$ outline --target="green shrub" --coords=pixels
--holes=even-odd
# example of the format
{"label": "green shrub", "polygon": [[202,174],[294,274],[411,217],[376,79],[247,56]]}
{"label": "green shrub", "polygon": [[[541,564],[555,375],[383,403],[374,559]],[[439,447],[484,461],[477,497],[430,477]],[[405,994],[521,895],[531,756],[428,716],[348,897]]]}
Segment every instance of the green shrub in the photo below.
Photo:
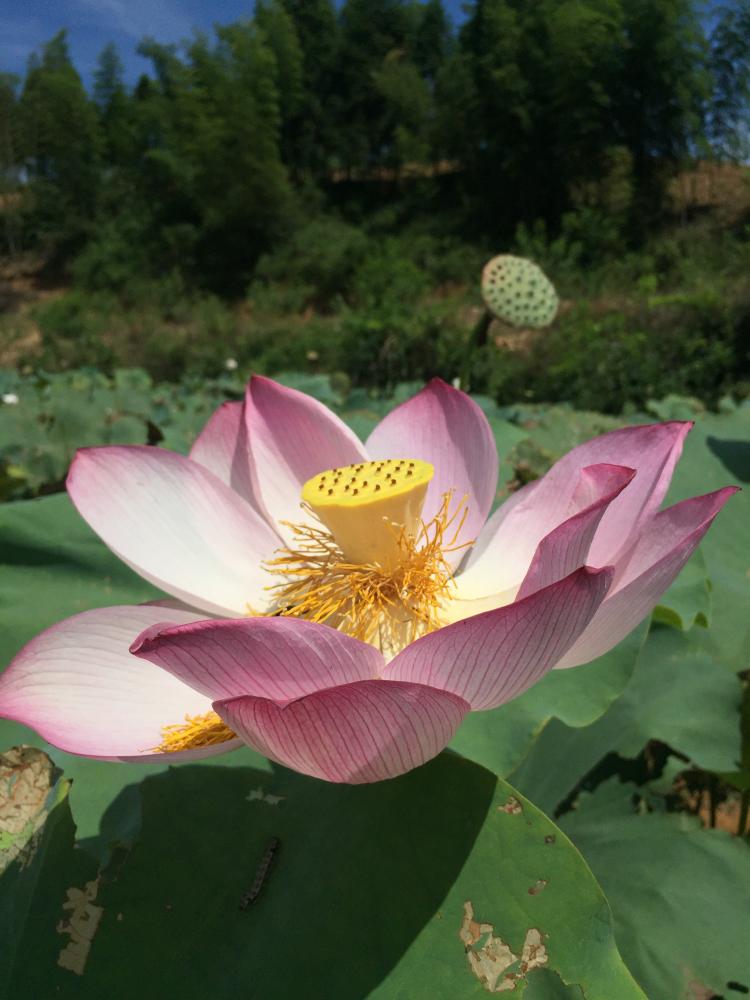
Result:
{"label": "green shrub", "polygon": [[144,219],[122,212],[112,219],[100,222],[94,233],[72,265],[72,272],[75,283],[81,288],[91,291],[120,292],[135,279],[140,278],[150,270],[145,239]]}
{"label": "green shrub", "polygon": [[483,265],[491,251],[480,246],[469,245],[458,241],[453,237],[446,235],[439,236],[428,232],[408,231],[398,237],[390,237],[388,241],[401,257],[407,259],[426,275],[430,287],[439,287],[446,284],[466,284],[474,289]]}
{"label": "green shrub", "polygon": [[425,294],[430,284],[428,275],[410,257],[405,255],[401,241],[394,238],[385,240],[371,247],[359,266],[353,281],[353,295],[356,305],[366,309],[381,309],[409,311],[415,309],[419,301]]}
{"label": "green shrub", "polygon": [[514,357],[503,351],[494,358],[488,387],[502,403],[525,398],[549,402],[566,401],[580,409],[616,414],[629,407],[643,407],[647,400],[674,394],[695,396],[712,406],[740,375],[741,362],[736,341],[736,316],[724,300],[714,295],[662,297],[629,315],[613,311],[596,317],[586,304],[574,309],[548,331],[537,335],[528,354]]}
{"label": "green shrub", "polygon": [[320,317],[314,317],[306,321],[291,319],[260,320],[249,325],[246,338],[237,354],[238,360],[254,371],[271,375],[288,370],[335,372],[348,369],[343,368],[344,353],[341,346],[343,331],[339,321]]}
{"label": "green shrub", "polygon": [[106,369],[116,363],[117,355],[111,346],[107,335],[112,333],[113,323],[121,323],[121,308],[116,296],[104,292],[92,293],[74,289],[62,296],[37,305],[31,314],[41,333],[42,341],[40,362],[43,368],[62,369],[89,365]]}
{"label": "green shrub", "polygon": [[295,231],[288,241],[272,252],[261,257],[256,269],[256,276],[249,293],[251,299],[262,306],[299,311],[310,302],[321,308],[328,308],[336,296],[345,296],[350,290],[352,279],[367,251],[367,239],[360,230],[330,215],[314,219]]}
{"label": "green shrub", "polygon": [[356,383],[390,389],[397,383],[412,380],[422,382],[438,375],[449,381],[460,374],[468,340],[468,331],[458,326],[450,313],[438,304],[415,306],[409,310],[392,302],[371,310],[349,312],[343,321],[342,367]]}
{"label": "green shrub", "polygon": [[549,340],[539,342],[539,356],[535,356],[535,367],[529,384],[533,387],[535,399],[555,401],[564,400],[578,408],[609,413],[619,413],[627,404],[638,404],[645,394],[649,396],[659,395],[658,382],[663,376],[657,351],[653,350],[649,333],[632,325],[632,319],[617,313],[598,318],[590,317],[585,309],[579,309],[550,334]]}

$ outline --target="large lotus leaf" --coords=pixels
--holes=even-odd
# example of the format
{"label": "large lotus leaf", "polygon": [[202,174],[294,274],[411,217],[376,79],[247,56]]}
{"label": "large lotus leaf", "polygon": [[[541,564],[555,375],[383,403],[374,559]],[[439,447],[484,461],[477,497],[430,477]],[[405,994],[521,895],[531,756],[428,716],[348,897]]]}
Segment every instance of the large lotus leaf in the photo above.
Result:
{"label": "large lotus leaf", "polygon": [[[654,611],[654,620],[686,631],[696,623],[705,627],[710,624],[711,606],[711,583],[707,576],[705,557],[702,549],[697,549]],[[705,544],[709,546],[713,543],[710,536]]]}
{"label": "large lotus leaf", "polygon": [[740,713],[740,737],[741,749],[739,757],[736,763],[736,769],[720,773],[720,777],[735,788],[745,793],[750,793],[750,685],[746,684],[744,688]]}
{"label": "large lotus leaf", "polygon": [[118,412],[143,415],[147,414],[153,390],[153,382],[148,373],[141,369],[134,368],[130,369],[115,369],[109,386],[111,394],[112,404]]}
{"label": "large lotus leaf", "polygon": [[575,729],[556,720],[549,725],[534,744],[528,756],[511,776],[511,780],[540,807],[551,813],[569,794],[586,774],[608,753],[617,753],[624,757],[635,757],[651,739],[658,739],[682,754],[692,763],[707,770],[730,771],[735,769],[741,755],[740,710],[742,691],[739,681],[712,657],[698,640],[704,631],[697,627],[686,633],[655,625],[642,649],[632,678],[623,694],[597,722],[583,729]]}
{"label": "large lotus leaf", "polygon": [[524,995],[525,1000],[586,1000],[579,985],[565,985],[557,974],[546,969],[540,969],[530,981]]}
{"label": "large lotus leaf", "polygon": [[143,602],[162,595],[112,555],[78,515],[66,495],[60,494],[51,497],[0,505],[0,558],[3,562],[0,577],[0,663],[4,667],[20,646],[43,629],[64,617],[92,607]]}
{"label": "large lotus leaf", "polygon": [[71,907],[65,905],[96,878],[96,863],[82,851],[74,850],[73,838],[75,830],[67,799],[70,782],[62,779],[49,759],[40,751],[25,746],[0,754],[0,942],[0,996],[15,1000],[30,1000],[51,995],[29,988],[35,971],[40,965],[53,969],[58,962],[73,968],[86,935],[97,915],[96,908],[87,912],[78,927],[85,932],[83,942],[70,934],[61,939],[56,932],[58,921],[70,927]]}
{"label": "large lotus leaf", "polygon": [[684,454],[678,465],[668,500],[672,502],[734,483],[746,488],[732,497],[712,527],[702,548],[712,591],[712,629],[703,637],[722,662],[733,671],[745,669],[750,661],[750,617],[747,612],[750,605],[750,490],[746,487],[750,480],[750,404],[730,414],[713,414],[700,418],[687,439]]}
{"label": "large lotus leaf", "polygon": [[613,650],[589,664],[566,670],[554,670],[521,696],[508,704],[490,711],[472,713],[466,717],[451,745],[460,753],[505,776],[518,767],[550,720],[561,720],[568,727],[588,727],[603,715],[625,690],[632,673],[647,630],[647,622],[643,624]]}
{"label": "large lotus leaf", "polygon": [[1,498],[11,497],[26,489],[38,489],[43,483],[57,481],[64,472],[64,466],[57,446],[50,442],[40,413],[35,395],[24,393],[19,395],[18,403],[11,405],[6,404],[0,405],[0,464],[11,467],[12,475],[8,477],[9,481],[2,488]]}
{"label": "large lotus leaf", "polygon": [[75,449],[79,447],[117,443],[145,443],[147,436],[148,396],[142,391],[135,391],[124,373],[119,373],[113,382],[99,374],[82,371],[26,379],[18,394],[18,404],[0,407],[0,459],[17,466],[24,472],[24,488],[35,490],[46,484],[59,482],[64,476]]}
{"label": "large lotus leaf", "polygon": [[[38,960],[16,968],[13,997],[214,998],[358,997],[459,999],[512,990],[541,1000],[581,995],[619,1000],[643,998],[615,949],[607,902],[577,850],[542,813],[482,767],[448,753],[399,779],[368,786],[332,786],[278,768],[271,774],[251,769],[186,764],[143,782],[143,825],[136,844],[116,854],[95,884],[81,883],[80,905],[101,909],[80,976],[49,958],[74,936],[53,918],[35,929]],[[265,861],[268,875],[257,899],[246,900]]]}
{"label": "large lotus leaf", "polygon": [[702,829],[696,820],[683,814],[633,813],[632,800],[637,789],[612,779],[591,795],[582,795],[577,811],[566,814],[559,822],[580,849],[604,888],[614,914],[616,938],[623,956],[652,1000],[675,1000],[680,997],[738,996],[750,990],[750,951],[748,945],[747,888],[750,883],[750,853],[745,843],[720,831]]}

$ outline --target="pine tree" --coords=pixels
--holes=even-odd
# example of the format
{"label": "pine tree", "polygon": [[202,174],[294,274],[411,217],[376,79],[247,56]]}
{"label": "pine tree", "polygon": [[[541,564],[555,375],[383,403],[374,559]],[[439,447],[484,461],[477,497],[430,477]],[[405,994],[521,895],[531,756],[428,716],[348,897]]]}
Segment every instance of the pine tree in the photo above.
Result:
{"label": "pine tree", "polygon": [[381,90],[373,86],[374,74],[382,70],[386,59],[407,51],[411,20],[407,10],[399,0],[346,0],[340,11],[340,42],[336,63],[334,86],[341,97],[338,125],[340,155],[346,166],[357,168],[373,166],[388,159],[390,151],[388,102]]}
{"label": "pine tree", "polygon": [[279,0],[258,0],[255,11],[255,22],[262,33],[265,41],[274,58],[276,66],[276,80],[281,118],[281,145],[283,158],[289,164],[293,159],[296,140],[296,128],[305,99],[303,54],[293,19]]}
{"label": "pine tree", "polygon": [[88,98],[80,78],[70,60],[65,31],[61,31],[44,46],[41,57],[31,61],[24,84],[19,106],[21,147],[35,202],[34,221],[40,234],[58,244],[79,239],[91,226],[95,208],[100,166],[100,137],[95,106]]}
{"label": "pine tree", "polygon": [[12,255],[19,249],[20,235],[20,219],[19,204],[20,194],[19,173],[21,164],[18,147],[18,104],[17,91],[19,80],[14,74],[0,74],[0,240],[3,251]]}
{"label": "pine tree", "polygon": [[131,102],[123,81],[123,66],[114,43],[108,43],[100,54],[94,76],[93,97],[99,113],[105,158],[109,164],[122,166],[133,160],[133,118]]}
{"label": "pine tree", "polygon": [[717,19],[710,36],[710,65],[713,81],[713,92],[708,119],[708,131],[714,154],[723,159],[745,162],[750,154],[750,110],[748,106],[750,99],[750,0],[736,0],[731,4],[717,10]]}
{"label": "pine tree", "polygon": [[419,5],[417,21],[410,48],[414,62],[422,76],[432,83],[436,80],[440,70],[451,50],[452,42],[451,26],[443,5],[442,0],[429,0],[425,4]]}
{"label": "pine tree", "polygon": [[342,95],[337,89],[334,79],[339,41],[339,30],[332,0],[284,0],[284,6],[294,26],[302,57],[302,99],[295,113],[286,119],[286,134],[284,146],[288,164],[296,175],[321,178],[331,165],[337,148],[339,112]]}

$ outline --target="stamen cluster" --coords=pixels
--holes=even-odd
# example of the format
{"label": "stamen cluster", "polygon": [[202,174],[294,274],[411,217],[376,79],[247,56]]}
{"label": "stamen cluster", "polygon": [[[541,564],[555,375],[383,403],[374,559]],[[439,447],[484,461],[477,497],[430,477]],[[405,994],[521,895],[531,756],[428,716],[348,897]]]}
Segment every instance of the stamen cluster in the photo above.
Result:
{"label": "stamen cluster", "polygon": [[439,512],[428,524],[422,522],[416,534],[405,531],[402,526],[392,525],[400,556],[394,565],[383,566],[376,562],[361,564],[347,561],[332,535],[322,527],[291,523],[297,545],[280,550],[278,557],[265,564],[270,571],[281,575],[286,579],[273,587],[276,597],[276,614],[303,618],[332,626],[356,638],[376,645],[385,653],[394,654],[418,637],[441,627],[443,604],[453,583],[453,571],[445,556],[472,543],[456,544],[467,513],[463,499],[450,514],[451,493],[445,493]]}
{"label": "stamen cluster", "polygon": [[192,716],[186,714],[184,723],[166,725],[162,729],[162,742],[156,747],[152,748],[154,751],[168,753],[220,744],[235,738],[235,734],[213,710],[202,715]]}

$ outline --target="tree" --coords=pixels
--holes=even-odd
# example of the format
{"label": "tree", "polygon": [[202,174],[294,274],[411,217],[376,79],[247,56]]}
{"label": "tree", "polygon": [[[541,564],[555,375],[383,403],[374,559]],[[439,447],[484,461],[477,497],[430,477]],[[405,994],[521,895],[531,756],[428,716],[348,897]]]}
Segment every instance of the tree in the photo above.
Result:
{"label": "tree", "polygon": [[381,68],[373,72],[374,86],[385,100],[384,129],[384,158],[386,162],[398,168],[410,162],[427,163],[430,157],[430,128],[432,120],[432,97],[427,83],[412,60],[402,52],[394,51],[386,57]]}
{"label": "tree", "polygon": [[632,154],[642,213],[652,221],[663,205],[665,184],[672,173],[700,147],[705,131],[705,109],[711,93],[711,81],[708,66],[708,46],[692,0],[631,0],[623,5],[624,28],[627,44],[623,53],[622,71],[613,100],[613,111],[622,143]]}
{"label": "tree", "polygon": [[19,201],[20,197],[19,170],[20,166],[17,137],[17,128],[18,100],[17,96],[18,78],[11,74],[0,74],[0,237],[2,238],[4,251],[12,255],[18,248],[20,237]]}
{"label": "tree", "polygon": [[465,100],[472,114],[458,114],[462,129],[451,138],[454,150],[468,163],[471,186],[478,197],[475,209],[494,219],[500,229],[537,217],[556,222],[571,207],[574,192],[603,173],[618,148],[627,150],[644,212],[652,213],[663,198],[663,185],[668,174],[701,138],[706,94],[705,45],[691,0],[541,0],[532,4],[519,0],[475,0],[459,36],[459,55],[452,60],[456,78],[441,73],[438,87],[442,122],[451,125],[444,109]]}
{"label": "tree", "polygon": [[746,160],[750,154],[750,0],[737,0],[732,4],[724,6],[716,12],[717,18],[710,36],[710,66],[713,79],[713,93],[708,114],[708,132],[714,153],[721,158],[741,162]]}
{"label": "tree", "polygon": [[281,147],[284,160],[289,163],[293,160],[297,136],[296,129],[305,100],[303,54],[293,19],[279,0],[258,0],[255,11],[255,22],[262,33],[265,41],[274,58],[276,66],[276,81],[281,119]]}
{"label": "tree", "polygon": [[100,54],[94,76],[93,97],[98,110],[106,161],[110,164],[121,166],[131,162],[133,154],[133,124],[132,103],[123,82],[123,66],[114,43],[108,43]]}
{"label": "tree", "polygon": [[383,69],[386,58],[408,50],[410,20],[407,9],[397,0],[346,0],[340,11],[340,42],[336,60],[335,90],[341,95],[337,125],[341,160],[349,167],[361,168],[376,165],[389,157],[391,145],[389,131],[390,114],[387,100],[382,91],[373,85],[374,74]]}
{"label": "tree", "polygon": [[156,87],[144,88],[137,119],[144,151],[139,183],[144,201],[157,206],[153,223],[162,244],[171,245],[189,261],[199,281],[231,291],[246,285],[257,256],[269,247],[272,237],[283,232],[292,194],[280,154],[281,115],[278,82],[278,63],[264,33],[252,22],[245,21],[217,29],[216,45],[200,34],[190,43],[183,61],[172,48],[149,41],[143,49],[153,61],[157,76]]}
{"label": "tree", "polygon": [[337,126],[341,96],[334,85],[334,77],[339,40],[339,30],[332,0],[284,0],[284,6],[294,26],[302,58],[302,98],[294,113],[285,117],[285,135],[284,148],[288,164],[296,176],[322,177],[329,167],[337,142]]}
{"label": "tree", "polygon": [[436,81],[441,67],[450,53],[453,39],[450,22],[445,12],[442,0],[428,0],[428,2],[419,5],[417,20],[410,47],[413,60],[421,75],[433,85]]}
{"label": "tree", "polygon": [[123,67],[114,43],[108,43],[100,53],[95,71],[93,91],[94,100],[101,113],[105,114],[112,105],[125,96],[125,89],[123,83]]}
{"label": "tree", "polygon": [[95,107],[89,99],[78,74],[70,61],[65,31],[61,31],[43,47],[41,58],[31,59],[19,104],[19,117],[22,155],[29,178],[34,202],[33,222],[39,235],[58,245],[79,241],[90,228],[95,208],[100,166],[100,136]]}

